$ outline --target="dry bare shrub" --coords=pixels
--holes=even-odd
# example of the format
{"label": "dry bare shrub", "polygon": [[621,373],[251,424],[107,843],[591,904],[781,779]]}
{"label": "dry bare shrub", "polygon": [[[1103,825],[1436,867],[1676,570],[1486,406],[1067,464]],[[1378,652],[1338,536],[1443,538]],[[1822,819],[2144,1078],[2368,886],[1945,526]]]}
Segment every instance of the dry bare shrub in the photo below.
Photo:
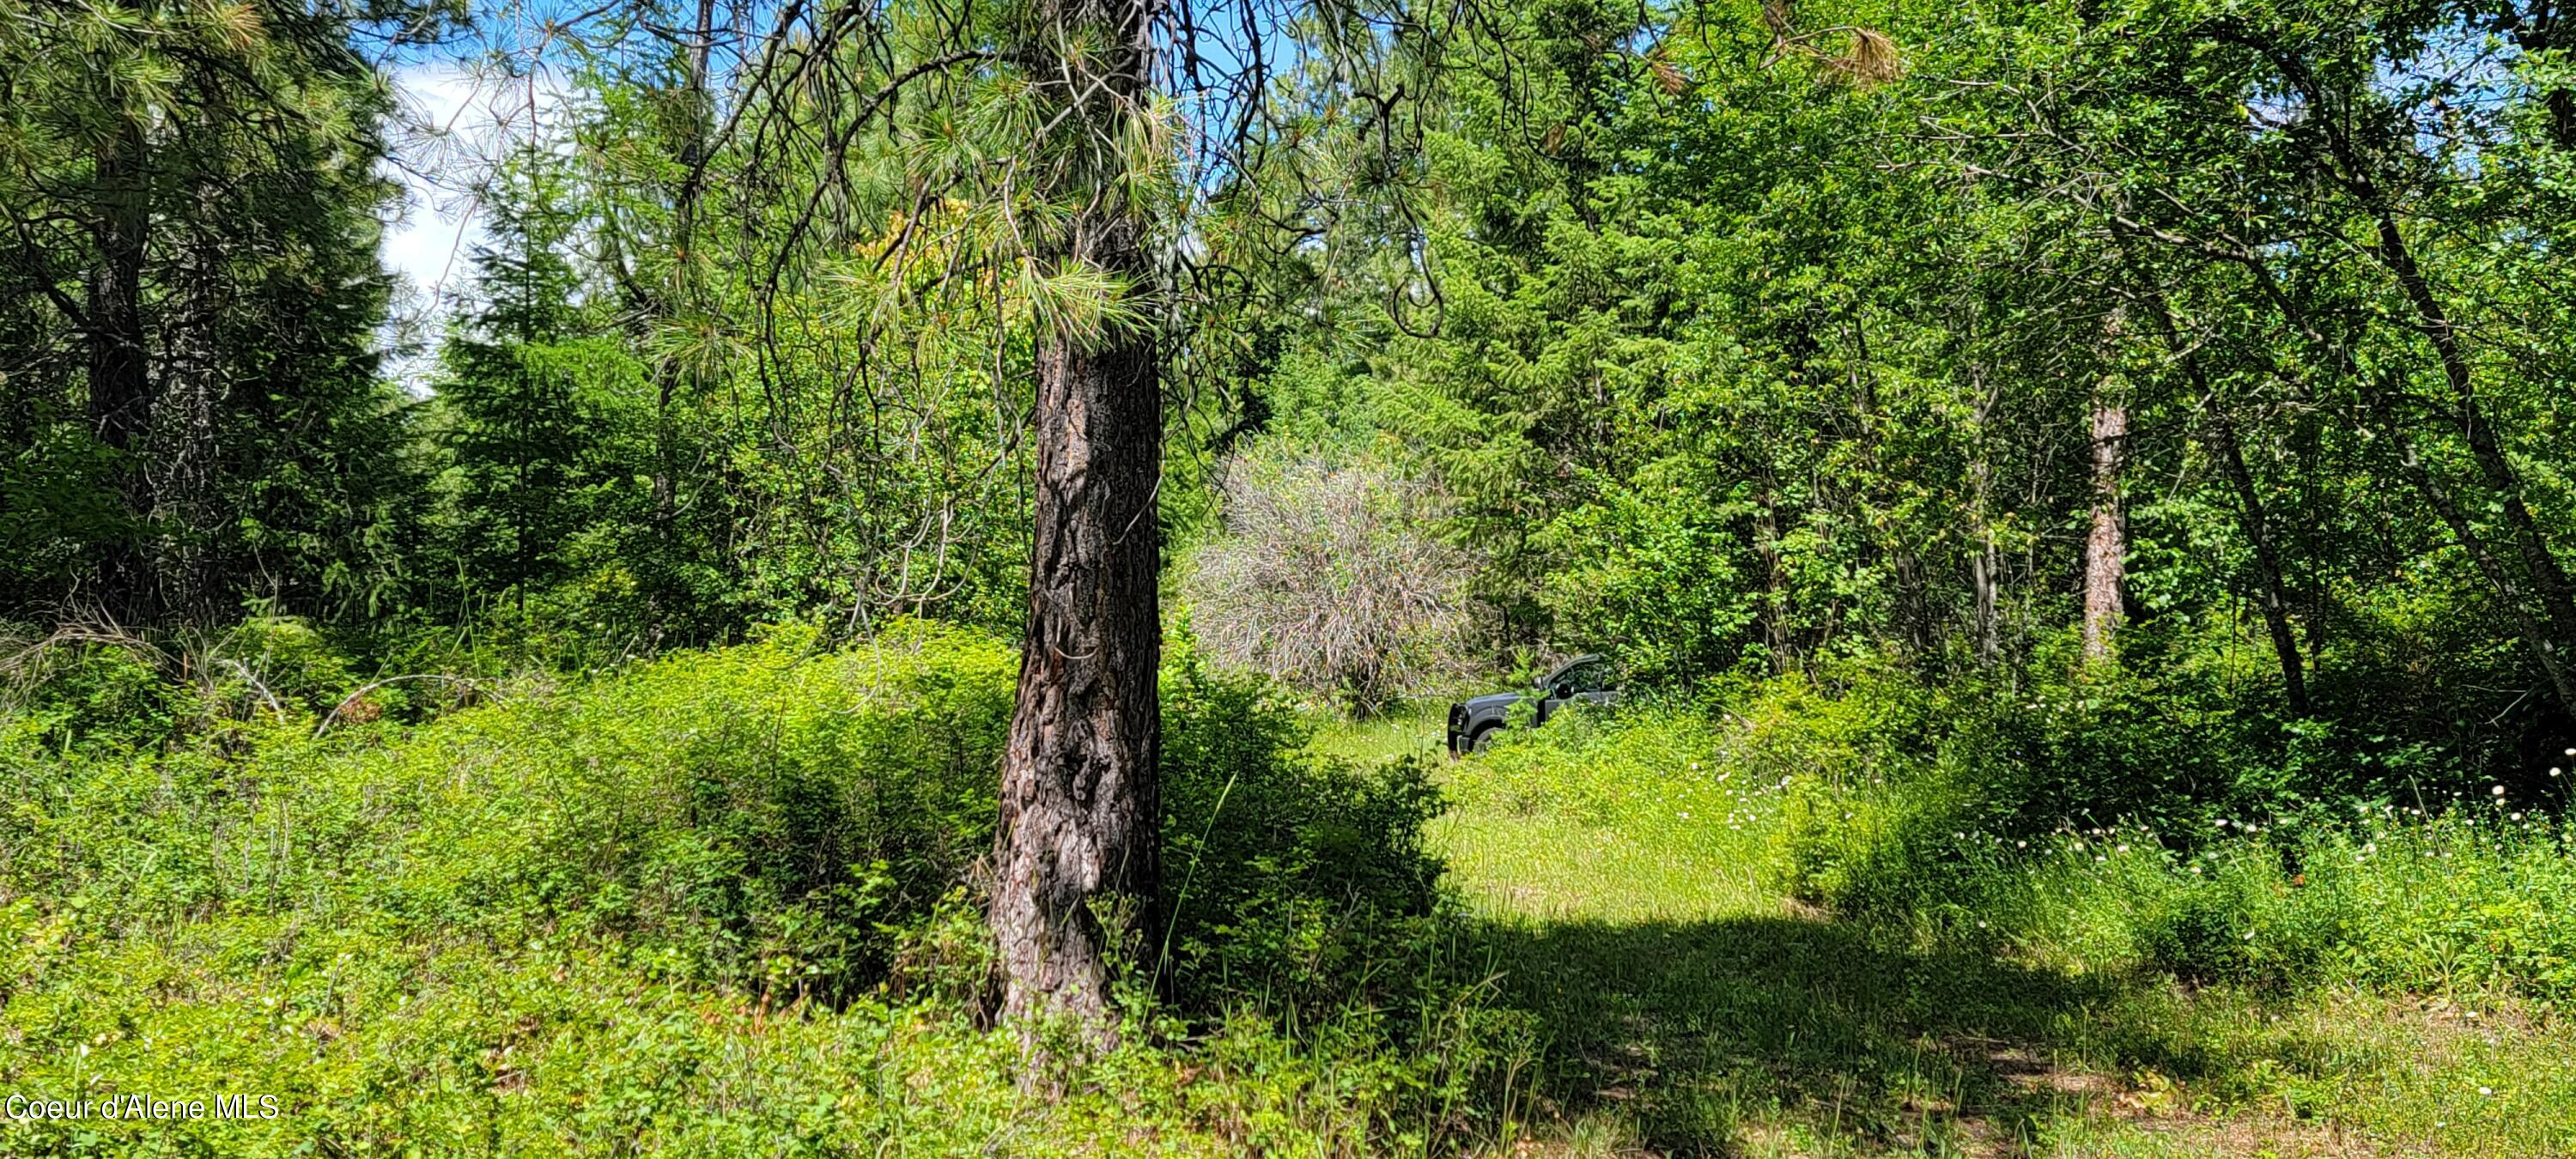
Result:
{"label": "dry bare shrub", "polygon": [[1273,448],[1232,456],[1219,472],[1224,533],[1198,552],[1183,577],[1201,647],[1220,666],[1256,671],[1341,704],[1355,715],[1364,715],[1454,669],[1469,621],[1466,587],[1473,559],[1435,534],[1443,499],[1437,487],[1370,462],[1337,463],[1318,455]]}

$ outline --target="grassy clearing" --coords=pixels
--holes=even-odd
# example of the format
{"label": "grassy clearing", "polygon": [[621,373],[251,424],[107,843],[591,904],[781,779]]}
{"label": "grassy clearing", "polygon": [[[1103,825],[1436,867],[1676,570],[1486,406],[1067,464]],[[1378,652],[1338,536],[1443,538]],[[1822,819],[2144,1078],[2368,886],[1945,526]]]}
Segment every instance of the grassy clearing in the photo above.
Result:
{"label": "grassy clearing", "polygon": [[[2554,1154],[2576,1149],[2576,1084],[2561,1062],[2576,1055],[2576,1030],[2551,1006],[2453,953],[2456,985],[2411,992],[2393,982],[2420,977],[2421,961],[2310,986],[2183,982],[2143,960],[2136,934],[2158,905],[2218,876],[2265,895],[2250,920],[2297,927],[2297,900],[2273,896],[2252,870],[2274,847],[2240,837],[2189,865],[2111,843],[2011,861],[2010,887],[1989,887],[1932,923],[1837,920],[1790,897],[1783,870],[1795,820],[1812,820],[1816,797],[1735,748],[1745,738],[1685,713],[1555,725],[1445,769],[1453,810],[1432,830],[1504,976],[1505,1003],[1536,1016],[1544,1049],[1528,1107],[1528,1147],[1558,1153],[1951,1154]],[[2391,832],[2386,817],[2351,884],[2458,895],[2472,880],[2499,882],[2451,914],[2463,931],[2513,930],[2500,899],[2546,904],[2531,869],[2569,864],[2557,844],[2526,834],[2515,861],[2494,825]],[[2408,900],[2358,893],[2334,907],[2384,912]],[[2355,925],[2344,943],[2388,955]]]}
{"label": "grassy clearing", "polygon": [[2552,1154],[2576,1151],[2576,1031],[2559,1011],[2576,989],[2576,868],[2565,829],[2492,800],[2433,819],[2381,804],[2331,820],[2247,819],[2196,843],[2134,827],[2023,836],[1938,825],[1866,705],[1755,696],[1716,712],[1654,705],[1566,716],[1467,760],[1430,759],[1440,721],[1423,714],[1310,730],[1261,692],[1178,667],[1166,676],[1166,858],[1188,887],[1170,930],[1171,994],[1135,1004],[1128,1048],[1068,1073],[1062,1102],[1020,1092],[1015,1041],[975,1019],[987,969],[965,867],[989,842],[991,770],[1009,706],[1009,651],[973,635],[927,631],[826,654],[791,636],[560,684],[526,683],[428,724],[358,723],[314,740],[312,717],[232,722],[166,751],[97,728],[134,714],[94,695],[4,722],[0,765],[20,791],[0,812],[0,1092],[276,1094],[279,1119],[177,1124],[0,1122],[0,1155],[752,1154]]}
{"label": "grassy clearing", "polygon": [[1412,765],[1360,769],[1297,754],[1304,733],[1257,689],[1177,668],[1165,679],[1165,861],[1191,875],[1168,926],[1172,992],[1158,1005],[1137,994],[1125,1049],[1069,1071],[1062,1102],[1019,1090],[1017,1037],[977,1021],[990,955],[967,888],[970,861],[990,846],[994,779],[1015,665],[1007,647],[967,633],[921,628],[831,653],[790,632],[756,645],[672,657],[572,684],[530,681],[424,726],[380,721],[313,737],[318,721],[282,711],[157,748],[100,732],[132,717],[82,700],[0,719],[0,773],[16,790],[0,808],[0,1093],[50,1100],[276,1098],[274,1119],[0,1119],[0,1156],[1043,1154],[1450,1151],[1489,1135],[1469,1112],[1525,1023],[1440,967],[1449,930],[1419,838],[1436,800]]}

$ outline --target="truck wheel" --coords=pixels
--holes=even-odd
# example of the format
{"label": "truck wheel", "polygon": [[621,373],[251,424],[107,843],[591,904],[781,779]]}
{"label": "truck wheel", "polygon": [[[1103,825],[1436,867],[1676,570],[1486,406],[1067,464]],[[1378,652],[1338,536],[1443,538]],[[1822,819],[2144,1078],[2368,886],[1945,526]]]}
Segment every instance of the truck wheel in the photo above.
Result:
{"label": "truck wheel", "polygon": [[1486,751],[1492,743],[1495,735],[1502,727],[1498,724],[1487,724],[1477,729],[1471,734],[1467,747],[1468,751],[1480,753]]}

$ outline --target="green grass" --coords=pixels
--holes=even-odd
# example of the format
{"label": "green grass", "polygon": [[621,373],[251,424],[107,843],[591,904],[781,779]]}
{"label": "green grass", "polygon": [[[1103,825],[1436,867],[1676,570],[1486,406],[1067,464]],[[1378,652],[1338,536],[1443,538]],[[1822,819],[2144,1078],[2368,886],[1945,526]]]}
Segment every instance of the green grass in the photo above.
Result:
{"label": "green grass", "polygon": [[1427,703],[1398,706],[1357,723],[1329,715],[1313,718],[1319,723],[1310,741],[1310,748],[1319,754],[1365,764],[1408,756],[1436,757],[1445,755],[1445,704]]}
{"label": "green grass", "polygon": [[[0,1123],[0,1155],[751,1154],[2561,1154],[2576,1151],[2576,1033],[2558,1007],[2576,992],[2576,868],[2564,829],[2496,803],[2433,822],[2383,811],[2170,852],[2150,834],[2019,841],[1938,827],[1961,872],[1886,883],[1911,909],[1836,915],[1795,898],[1814,870],[1902,873],[1921,862],[1861,856],[1901,827],[1896,772],[1852,705],[1751,703],[1718,718],[1669,707],[1567,715],[1464,760],[1429,757],[1448,807],[1437,818],[1417,775],[1442,723],[1428,711],[1304,733],[1253,689],[1166,674],[1166,804],[1190,819],[1172,864],[1205,869],[1179,921],[1173,998],[1136,1018],[1128,1047],[1071,1072],[1062,1101],[1018,1089],[1015,1039],[974,1018],[988,963],[961,868],[989,843],[991,770],[1008,710],[1009,652],[994,641],[936,632],[817,654],[793,639],[668,659],[570,686],[528,682],[427,725],[369,724],[312,739],[312,719],[228,725],[160,756],[78,736],[97,712],[0,720],[0,767],[19,789],[0,809],[0,1090],[276,1093],[291,1111],[278,1121],[169,1125]],[[1438,907],[1415,835],[1448,862]]]}
{"label": "green grass", "polygon": [[[2108,864],[2079,859],[2098,887],[2050,876],[2053,909],[2037,887],[1992,915],[1990,936],[1939,937],[1908,925],[1839,920],[1793,900],[1775,882],[1789,794],[1695,717],[1639,713],[1611,722],[1565,721],[1444,767],[1453,809],[1432,831],[1500,981],[1500,1001],[1535,1017],[1541,1048],[1514,1137],[1521,1153],[1612,1154],[2560,1154],[2576,1148],[2576,1031],[2549,1005],[2496,986],[2432,996],[2342,983],[2297,990],[2233,983],[2190,986],[2112,949],[2082,909],[2122,904]],[[1395,748],[1393,722],[1329,730],[1318,747]],[[2428,849],[2422,866],[2453,865]],[[1764,783],[1736,784],[1754,766]]]}

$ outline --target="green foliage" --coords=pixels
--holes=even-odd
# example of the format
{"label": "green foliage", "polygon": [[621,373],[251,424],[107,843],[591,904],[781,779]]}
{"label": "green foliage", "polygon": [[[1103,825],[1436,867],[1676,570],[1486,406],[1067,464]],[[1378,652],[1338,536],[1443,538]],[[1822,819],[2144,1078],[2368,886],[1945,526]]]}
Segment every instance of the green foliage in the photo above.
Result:
{"label": "green foliage", "polygon": [[382,38],[434,37],[462,13],[453,0],[426,3],[0,6],[0,67],[13,81],[0,136],[0,206],[13,230],[0,297],[0,363],[0,614],[31,617],[100,610],[131,624],[220,624],[251,603],[294,614],[371,619],[397,610],[404,567],[402,529],[421,495],[399,394],[378,376],[377,334],[392,291],[376,256],[392,184],[378,169],[392,100],[356,46]]}
{"label": "green foliage", "polygon": [[[2280,792],[2270,763],[2219,728],[2192,723],[2187,701],[2149,710],[2139,692],[2094,684],[2067,688],[2090,699],[2051,703],[2049,691],[1979,721],[1976,700],[1944,696],[1933,713],[1963,719],[1915,753],[1920,719],[1865,680],[1840,697],[1814,699],[1799,686],[1777,684],[1730,708],[1725,752],[1744,770],[1808,765],[1784,777],[1773,870],[1788,889],[1848,916],[1980,945],[2006,945],[2032,960],[2097,970],[2148,969],[2298,993],[2333,982],[2394,991],[2494,991],[2566,999],[2576,930],[2556,901],[2576,885],[2576,853],[2565,830],[2501,783],[2470,790],[2427,777],[2420,784],[2437,808],[2383,779],[2383,796],[2348,796],[2331,805]],[[2153,798],[2119,796],[2153,776],[2124,762],[2154,763],[2171,777]]]}
{"label": "green foliage", "polygon": [[[1422,1146],[1450,1128],[1432,1108],[1478,1097],[1521,1033],[1468,974],[1424,834],[1440,800],[1419,762],[1368,768],[1305,756],[1299,719],[1263,688],[1179,664],[1166,676],[1165,825],[1174,888],[1168,964],[1175,1003],[1151,1010],[1135,1049],[1090,1063],[1072,1104],[1051,1107],[1016,1092],[1011,1036],[975,1028],[991,953],[972,901],[970,868],[989,847],[1016,657],[987,637],[915,622],[832,651],[808,628],[776,628],[754,644],[638,662],[589,679],[525,678],[425,725],[348,719],[315,740],[309,708],[280,723],[265,709],[194,742],[164,716],[212,717],[142,660],[118,648],[74,652],[8,724],[0,769],[17,788],[0,831],[0,1081],[32,1090],[270,1092],[286,1109],[275,1121],[10,1128],[11,1154],[78,1154],[133,1145],[147,1129],[233,1154],[284,1154],[311,1147],[519,1150],[607,1142],[671,1154],[765,1152],[780,1130],[834,1145],[946,1146],[1008,1133],[1036,1151],[1118,1149],[1140,1129],[1200,1152],[1247,1146]],[[254,623],[224,642],[300,705],[299,678],[329,682],[337,657],[302,626]],[[936,1092],[939,1123],[917,1114]]]}
{"label": "green foliage", "polygon": [[114,751],[153,748],[172,735],[194,707],[186,690],[170,681],[152,658],[126,646],[112,645],[43,648],[21,645],[34,655],[8,691],[5,717],[14,742],[36,749],[67,752],[77,749]]}
{"label": "green foliage", "polygon": [[1293,710],[1260,684],[1210,676],[1187,657],[1165,679],[1164,851],[1170,911],[1166,951],[1188,1008],[1213,1009],[1248,1001],[1304,1011],[1367,1003],[1385,989],[1417,1002],[1429,978],[1382,971],[1379,963],[1416,957],[1445,931],[1438,918],[1440,862],[1426,851],[1425,828],[1442,807],[1421,757],[1400,758],[1369,767],[1304,752],[1307,727]]}

